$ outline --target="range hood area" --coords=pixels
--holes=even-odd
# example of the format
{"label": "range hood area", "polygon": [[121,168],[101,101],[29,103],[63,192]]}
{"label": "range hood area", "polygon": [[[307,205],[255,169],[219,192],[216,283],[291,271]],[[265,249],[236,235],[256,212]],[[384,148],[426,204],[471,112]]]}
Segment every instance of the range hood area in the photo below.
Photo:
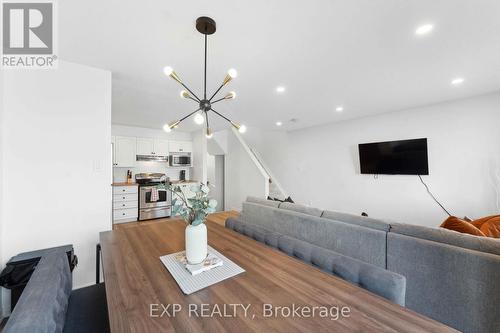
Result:
{"label": "range hood area", "polygon": [[168,162],[168,156],[147,155],[146,155],[136,155],[136,161],[149,161],[164,162]]}

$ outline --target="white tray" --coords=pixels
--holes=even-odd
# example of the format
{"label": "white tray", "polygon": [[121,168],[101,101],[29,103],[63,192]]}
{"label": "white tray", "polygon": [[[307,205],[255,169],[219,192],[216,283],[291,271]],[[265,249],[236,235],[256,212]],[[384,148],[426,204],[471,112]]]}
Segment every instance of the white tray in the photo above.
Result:
{"label": "white tray", "polygon": [[217,256],[223,261],[223,265],[193,276],[187,270],[182,263],[176,260],[176,256],[178,253],[171,254],[159,257],[161,261],[168,270],[183,292],[188,295],[204,288],[212,285],[237,275],[246,271],[208,245],[208,251],[215,254]]}

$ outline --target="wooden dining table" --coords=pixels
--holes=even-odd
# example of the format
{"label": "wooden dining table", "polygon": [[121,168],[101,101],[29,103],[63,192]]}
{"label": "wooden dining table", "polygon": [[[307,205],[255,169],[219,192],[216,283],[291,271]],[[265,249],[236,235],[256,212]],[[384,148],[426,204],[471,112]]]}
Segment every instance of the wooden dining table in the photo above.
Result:
{"label": "wooden dining table", "polygon": [[160,256],[184,250],[184,232],[186,224],[180,219],[166,219],[155,222],[141,223],[100,234],[101,253],[111,333],[134,332],[357,332],[457,332],[447,326],[396,304],[247,237],[211,221],[207,221],[209,245],[246,270],[243,273],[186,296],[160,260]]}

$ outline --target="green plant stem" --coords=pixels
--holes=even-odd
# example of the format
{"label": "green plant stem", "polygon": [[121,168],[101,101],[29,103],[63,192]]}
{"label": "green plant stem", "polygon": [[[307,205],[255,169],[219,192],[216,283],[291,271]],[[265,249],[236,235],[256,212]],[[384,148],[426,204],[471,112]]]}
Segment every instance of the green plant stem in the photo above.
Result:
{"label": "green plant stem", "polygon": [[[183,195],[182,196],[176,191],[170,191],[173,192],[178,197],[182,200],[186,207],[190,211],[189,216],[191,220],[194,220],[194,210],[193,208],[189,206],[188,202],[183,192],[181,191],[179,192]],[[191,224],[191,222],[187,222],[190,224]]]}

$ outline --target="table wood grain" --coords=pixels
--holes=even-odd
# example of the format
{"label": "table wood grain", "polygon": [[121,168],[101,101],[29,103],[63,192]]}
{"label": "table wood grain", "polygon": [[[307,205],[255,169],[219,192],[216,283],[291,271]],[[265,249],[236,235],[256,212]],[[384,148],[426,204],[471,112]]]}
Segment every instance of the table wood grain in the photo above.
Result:
{"label": "table wood grain", "polygon": [[[184,250],[184,221],[173,219],[154,223],[141,224],[106,232],[100,234],[103,266],[111,331],[116,333],[129,332],[317,332],[457,332],[449,327],[402,307],[273,249],[211,221],[207,222],[209,244],[246,270],[243,274],[204,289],[188,296],[184,295],[160,260],[160,256]],[[287,311],[276,317],[264,317],[263,304],[270,304],[275,308],[280,306],[289,308],[293,306],[318,307],[349,307],[349,317],[341,317],[336,320],[332,317],[286,318]],[[249,307],[247,314],[241,309],[231,317],[200,317],[202,305],[211,311],[218,307],[222,310],[226,303],[226,315],[233,315],[232,304],[242,304]],[[172,304],[182,308],[173,317]],[[164,308],[170,307],[169,313],[159,317]]]}

